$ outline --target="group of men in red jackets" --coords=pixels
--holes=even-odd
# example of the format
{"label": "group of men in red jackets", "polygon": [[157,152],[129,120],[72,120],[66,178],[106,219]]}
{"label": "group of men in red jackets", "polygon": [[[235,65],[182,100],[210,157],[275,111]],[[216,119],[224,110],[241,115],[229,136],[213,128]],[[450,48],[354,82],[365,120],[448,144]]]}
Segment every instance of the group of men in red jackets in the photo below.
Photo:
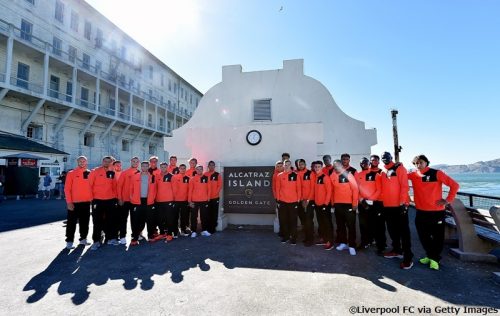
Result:
{"label": "group of men in red jackets", "polygon": [[[439,270],[440,254],[443,248],[445,207],[454,199],[459,188],[459,184],[443,172],[429,167],[429,161],[425,155],[417,155],[413,161],[416,169],[409,173],[402,163],[394,162],[390,152],[384,152],[381,158],[375,154],[361,159],[359,172],[350,165],[350,155],[346,153],[332,163],[330,154],[323,156],[323,161],[313,161],[309,171],[303,158],[296,160],[294,170],[288,153],[284,153],[281,160],[276,162],[272,186],[277,205],[281,242],[297,245],[297,217],[301,222],[304,233],[304,246],[314,245],[314,214],[318,225],[318,239],[315,245],[322,245],[326,251],[335,248],[340,251],[348,250],[351,255],[356,255],[356,250],[365,249],[374,243],[378,254],[388,258],[401,258],[400,269],[411,269],[413,265],[408,210],[410,204],[409,179],[412,183],[416,215],[415,223],[418,235],[427,255],[418,261],[435,270]],[[386,230],[392,240],[392,249],[386,252]],[[356,222],[359,218],[360,244],[356,244]],[[442,184],[450,188],[448,195],[443,199]],[[337,228],[334,240],[332,213],[334,213]],[[380,159],[383,163],[383,168],[379,168]]]}
{"label": "group of men in red jackets", "polygon": [[110,156],[103,157],[101,166],[89,171],[86,156],[79,156],[77,160],[77,167],[67,173],[65,191],[67,206],[66,248],[72,249],[77,221],[79,225],[80,238],[79,245],[91,245],[87,240],[90,216],[92,213],[93,229],[91,250],[96,250],[104,243],[111,245],[127,244],[127,225],[129,214],[131,225],[131,238],[130,246],[137,246],[140,240],[145,239],[142,235],[143,230],[147,227],[147,238],[149,242],[164,240],[168,242],[180,236],[197,237],[198,213],[201,220],[201,235],[207,237],[216,232],[219,203],[219,196],[222,186],[222,175],[215,170],[215,164],[212,160],[208,164],[208,171],[204,172],[203,166],[197,164],[196,158],[189,159],[189,170],[185,164],[177,165],[177,157],[171,156],[168,163],[163,162],[158,165],[158,157],[153,156],[147,161],[140,162],[139,157],[133,157],[130,161],[130,167],[122,172],[121,163]]}

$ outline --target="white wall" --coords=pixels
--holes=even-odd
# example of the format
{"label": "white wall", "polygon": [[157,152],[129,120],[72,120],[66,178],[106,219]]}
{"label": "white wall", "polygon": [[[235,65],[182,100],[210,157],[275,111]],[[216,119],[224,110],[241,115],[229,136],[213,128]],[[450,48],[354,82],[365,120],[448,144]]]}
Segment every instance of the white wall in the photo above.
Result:
{"label": "white wall", "polygon": [[[189,122],[173,132],[173,137],[164,137],[165,150],[172,155],[177,155],[180,162],[184,162],[190,157],[198,157],[198,162],[204,165],[210,160],[215,160],[219,167],[230,166],[272,166],[281,156],[282,152],[290,152],[292,160],[304,157],[308,165],[314,160],[321,159],[324,154],[330,154],[335,159],[345,152],[350,153],[354,166],[362,156],[368,156],[371,151],[371,146],[376,144],[376,133],[374,129],[366,130],[363,122],[349,117],[338,107],[328,90],[318,81],[303,74],[303,60],[284,61],[284,69],[243,73],[240,65],[222,67],[222,81],[210,89],[202,98],[198,108]],[[275,215],[231,214],[226,215],[221,213],[219,230],[229,224],[273,225]],[[253,108],[254,100],[271,99],[272,122],[253,122]],[[247,132],[254,129],[260,130],[262,137],[261,143],[255,146],[249,145],[246,140]]]}
{"label": "white wall", "polygon": [[[376,131],[365,129],[364,122],[351,118],[340,109],[327,89],[318,81],[303,74],[303,60],[284,61],[284,68],[279,70],[248,72],[242,72],[240,65],[223,67],[222,82],[211,88],[201,100],[198,108],[191,120],[183,126],[173,132],[173,137],[164,137],[165,149],[171,154],[176,154],[181,160],[194,156],[202,162],[215,159],[223,165],[273,165],[283,152],[291,153],[292,159],[305,158],[309,164],[312,159],[319,159],[325,154],[331,154],[334,159],[344,152],[350,153],[353,162],[362,157],[370,154],[372,145],[376,145]],[[253,122],[253,100],[271,98],[272,122]],[[263,136],[262,142],[256,146],[250,146],[245,139],[246,133],[252,129],[260,130]]]}

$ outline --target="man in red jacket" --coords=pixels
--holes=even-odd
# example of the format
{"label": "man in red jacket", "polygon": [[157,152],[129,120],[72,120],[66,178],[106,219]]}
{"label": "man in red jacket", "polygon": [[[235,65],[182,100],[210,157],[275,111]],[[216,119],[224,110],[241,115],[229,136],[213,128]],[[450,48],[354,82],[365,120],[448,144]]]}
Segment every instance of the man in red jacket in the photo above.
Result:
{"label": "man in red jacket", "polygon": [[118,180],[117,188],[118,206],[118,229],[120,238],[119,243],[123,245],[127,244],[126,236],[127,232],[127,224],[129,215],[133,208],[133,207],[130,201],[130,180],[133,175],[138,172],[138,169],[140,161],[138,157],[133,157],[130,161],[130,168],[122,172]]}
{"label": "man in red jacket", "polygon": [[186,173],[189,177],[193,177],[196,173],[197,159],[195,158],[190,158],[188,162],[190,167],[186,172]]}
{"label": "man in red jacket", "polygon": [[[425,155],[418,155],[412,160],[417,169],[409,174],[408,178],[412,181],[415,205],[417,211],[415,221],[416,229],[423,247],[426,252],[426,257],[419,259],[420,263],[431,266],[430,269],[439,270],[439,263],[444,242],[445,218],[445,207],[453,201],[459,189],[459,184],[454,180],[443,172],[439,170],[433,169],[428,167],[429,161]],[[445,200],[442,196],[442,185],[444,184],[450,188]]]}
{"label": "man in red jacket", "polygon": [[156,185],[157,177],[149,171],[150,166],[148,161],[143,161],[141,164],[141,171],[134,174],[130,180],[130,200],[134,207],[131,213],[132,239],[131,246],[135,246],[139,244],[139,236],[144,227],[147,223],[148,239],[151,242],[156,241],[156,225],[155,214],[153,208],[156,196]]}
{"label": "man in red jacket", "polygon": [[316,244],[323,246],[325,250],[330,250],[334,248],[333,239],[333,229],[330,225],[332,222],[331,218],[332,216],[330,208],[332,189],[330,176],[323,171],[323,162],[318,160],[314,163],[313,169],[315,173],[314,194],[313,203],[318,224],[318,232],[319,240]]}
{"label": "man in red jacket", "polygon": [[87,159],[84,155],[77,158],[78,167],[68,172],[64,188],[67,206],[66,244],[66,249],[72,249],[77,221],[79,224],[79,232],[80,234],[79,245],[89,245],[86,238],[87,238],[89,227],[90,211],[90,207],[92,199],[92,191],[89,182],[89,178],[90,170],[87,169]]}
{"label": "man in red jacket", "polygon": [[297,173],[302,180],[301,191],[301,203],[299,203],[298,214],[304,233],[304,243],[306,246],[310,246],[313,244],[314,224],[313,226],[314,211],[314,207],[309,206],[309,202],[314,195],[313,193],[316,176],[313,170],[308,170],[306,166],[306,161],[303,159],[298,159],[297,164]]}
{"label": "man in red jacket", "polygon": [[200,215],[202,230],[201,235],[207,237],[212,235],[208,232],[209,226],[209,220],[208,205],[210,198],[210,191],[209,178],[205,175],[203,175],[203,166],[199,165],[195,168],[196,172],[189,182],[189,188],[188,201],[191,208],[191,238],[197,237],[197,226],[198,210]]}
{"label": "man in red jacket", "polygon": [[360,162],[361,171],[355,174],[355,177],[358,185],[360,202],[358,210],[359,212],[359,226],[361,237],[361,243],[358,249],[367,249],[373,241],[375,236],[375,225],[377,218],[377,210],[373,208],[374,202],[379,198],[381,191],[381,181],[380,174],[370,169],[370,162],[367,157],[363,157]]}
{"label": "man in red jacket", "polygon": [[177,238],[179,230],[178,229],[178,215],[174,206],[173,183],[173,175],[168,172],[168,164],[163,161],[160,165],[161,175],[156,179],[157,191],[155,200],[159,219],[158,223],[160,234],[169,241],[173,238]]}
{"label": "man in red jacket", "polygon": [[174,176],[173,181],[173,191],[176,211],[180,217],[180,235],[186,237],[191,235],[190,224],[190,208],[188,204],[188,198],[190,177],[186,173],[186,165],[182,163],[179,167],[179,173]]}
{"label": "man in red jacket", "polygon": [[282,243],[289,241],[291,245],[296,245],[297,235],[297,216],[298,208],[301,198],[301,190],[302,182],[298,174],[291,170],[292,166],[290,160],[284,160],[284,171],[277,176],[276,190],[278,199],[280,202],[280,213],[283,213],[283,220],[284,226],[282,229],[283,236],[281,240]]}
{"label": "man in red jacket", "polygon": [[93,202],[92,216],[93,222],[93,235],[92,233],[93,243],[90,250],[96,250],[100,247],[102,242],[101,237],[102,231],[104,231],[107,243],[111,245],[118,245],[119,243],[117,239],[116,226],[114,221],[116,217],[117,180],[114,171],[109,169],[113,160],[109,155],[102,158],[102,165],[92,170],[89,176],[89,182],[92,190]]}
{"label": "man in red jacket", "polygon": [[179,173],[179,167],[177,167],[177,157],[175,156],[170,156],[169,160],[168,171],[170,173],[173,175],[175,175]]}
{"label": "man in red jacket", "polygon": [[208,205],[209,219],[209,225],[208,232],[212,234],[216,232],[217,224],[218,226],[219,204],[219,197],[222,186],[222,175],[215,170],[215,162],[211,160],[208,164],[208,171],[204,174],[209,178],[210,192],[210,200]]}
{"label": "man in red jacket", "polygon": [[381,174],[382,178],[382,196],[384,208],[383,213],[392,242],[392,250],[384,254],[384,258],[399,258],[404,260],[400,264],[400,269],[411,269],[413,265],[413,254],[411,250],[411,238],[408,218],[409,196],[408,194],[409,190],[408,177],[406,168],[400,163],[394,163],[392,156],[389,152],[384,152],[381,158],[385,168]]}
{"label": "man in red jacket", "polygon": [[332,204],[334,208],[337,227],[337,240],[339,244],[336,249],[339,251],[345,250],[349,250],[350,255],[356,255],[356,215],[358,203],[358,187],[354,176],[344,168],[340,160],[335,160],[333,163],[335,171],[330,177],[332,184]]}

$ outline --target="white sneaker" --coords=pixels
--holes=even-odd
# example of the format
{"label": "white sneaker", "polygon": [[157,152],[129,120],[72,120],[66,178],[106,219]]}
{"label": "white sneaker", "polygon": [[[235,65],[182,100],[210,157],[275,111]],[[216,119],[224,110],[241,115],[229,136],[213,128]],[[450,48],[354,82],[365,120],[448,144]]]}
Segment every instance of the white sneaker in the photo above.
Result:
{"label": "white sneaker", "polygon": [[127,244],[127,240],[126,237],[122,237],[124,238],[120,238],[119,243],[119,244],[126,245]]}
{"label": "white sneaker", "polygon": [[197,233],[196,232],[192,232],[190,237],[192,238],[196,238],[197,237]]}
{"label": "white sneaker", "polygon": [[349,247],[349,251],[350,255],[355,256],[356,255],[356,251],[355,248],[351,247]]}
{"label": "white sneaker", "polygon": [[202,236],[206,236],[207,237],[212,236],[210,235],[212,234],[207,231],[202,231],[201,234]]}
{"label": "white sneaker", "polygon": [[341,243],[340,245],[336,247],[336,250],[340,251],[345,250],[349,248],[345,243]]}
{"label": "white sneaker", "polygon": [[87,242],[87,239],[82,239],[81,241],[80,239],[79,245],[87,246],[91,244]]}
{"label": "white sneaker", "polygon": [[94,242],[90,248],[90,250],[94,251],[98,249],[98,247],[99,249],[101,245],[100,242]]}
{"label": "white sneaker", "polygon": [[145,238],[141,233],[138,238],[139,241],[146,239]]}
{"label": "white sneaker", "polygon": [[73,249],[76,247],[73,246],[73,242],[67,242],[66,245],[66,249]]}

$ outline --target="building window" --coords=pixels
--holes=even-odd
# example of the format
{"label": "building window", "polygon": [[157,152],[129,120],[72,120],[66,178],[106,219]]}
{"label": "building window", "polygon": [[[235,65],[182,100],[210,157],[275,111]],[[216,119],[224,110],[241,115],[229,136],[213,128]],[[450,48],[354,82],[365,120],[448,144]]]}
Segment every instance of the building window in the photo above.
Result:
{"label": "building window", "polygon": [[168,85],[168,90],[171,91],[172,91],[171,88],[171,82],[169,78]]}
{"label": "building window", "polygon": [[20,62],[18,62],[17,79],[17,86],[27,89],[28,89],[29,83],[29,73],[30,69],[29,65],[24,64]]}
{"label": "building window", "polygon": [[55,19],[60,22],[63,23],[64,23],[64,5],[61,1],[57,0],[56,0],[55,13]]}
{"label": "building window", "polygon": [[159,120],[160,129],[162,129],[163,131],[164,127],[164,118],[160,117]]}
{"label": "building window", "polygon": [[58,98],[59,96],[59,90],[60,78],[56,76],[52,75],[50,77],[50,81],[49,96],[54,98]]}
{"label": "building window", "polygon": [[86,70],[90,69],[90,56],[87,54],[83,53],[83,62],[82,64],[83,68],[88,69]]}
{"label": "building window", "polygon": [[94,138],[95,138],[94,134],[90,133],[85,133],[84,138],[84,146],[90,147],[94,147]]}
{"label": "building window", "polygon": [[152,155],[156,154],[156,145],[154,144],[149,144],[149,154]]}
{"label": "building window", "polygon": [[62,40],[56,37],[53,37],[53,53],[56,55],[61,56],[62,48]]}
{"label": "building window", "polygon": [[27,128],[27,131],[26,136],[29,138],[35,139],[42,140],[43,132],[43,127],[39,125],[30,124]]}
{"label": "building window", "polygon": [[174,83],[174,94],[177,94],[177,85],[178,84]]}
{"label": "building window", "polygon": [[85,21],[84,32],[84,37],[89,40],[91,39],[91,33],[92,27],[90,22],[89,21]]}
{"label": "building window", "polygon": [[153,79],[153,67],[151,64],[149,67],[149,79],[153,80],[151,79]]}
{"label": "building window", "polygon": [[102,67],[102,62],[97,60],[96,61],[95,63],[96,71],[100,71]]}
{"label": "building window", "polygon": [[122,151],[128,152],[130,149],[130,142],[127,140],[123,139],[122,142]]}
{"label": "building window", "polygon": [[79,21],[79,14],[74,11],[72,11],[71,16],[70,26],[72,30],[78,33]]}
{"label": "building window", "polygon": [[191,93],[190,98],[190,104],[194,103],[193,102],[193,96]]}
{"label": "building window", "polygon": [[167,121],[167,132],[170,132],[171,130],[171,121]]}
{"label": "building window", "polygon": [[96,48],[98,48],[102,47],[103,43],[103,31],[99,28],[97,28],[96,35]]}
{"label": "building window", "polygon": [[149,127],[153,127],[153,117],[151,113],[149,113],[148,116],[148,125]]}
{"label": "building window", "polygon": [[68,81],[66,85],[66,101],[68,102],[72,102],[72,98],[73,90],[72,92],[73,87],[72,82]]}
{"label": "building window", "polygon": [[70,62],[73,62],[74,63],[76,58],[77,52],[76,48],[72,46],[69,46],[68,49],[68,55]]}
{"label": "building window", "polygon": [[259,100],[254,100],[253,115],[253,120],[256,121],[272,121],[271,112],[271,99],[263,99]]}
{"label": "building window", "polygon": [[33,29],[33,24],[23,19],[21,22],[21,38],[28,41],[31,41]]}
{"label": "building window", "polygon": [[83,87],[81,87],[81,95],[80,97],[81,101],[81,105],[87,107],[88,107],[89,94],[89,90],[87,88]]}
{"label": "building window", "polygon": [[126,46],[123,45],[121,48],[120,53],[121,58],[125,60],[126,58],[127,53],[127,49]]}

